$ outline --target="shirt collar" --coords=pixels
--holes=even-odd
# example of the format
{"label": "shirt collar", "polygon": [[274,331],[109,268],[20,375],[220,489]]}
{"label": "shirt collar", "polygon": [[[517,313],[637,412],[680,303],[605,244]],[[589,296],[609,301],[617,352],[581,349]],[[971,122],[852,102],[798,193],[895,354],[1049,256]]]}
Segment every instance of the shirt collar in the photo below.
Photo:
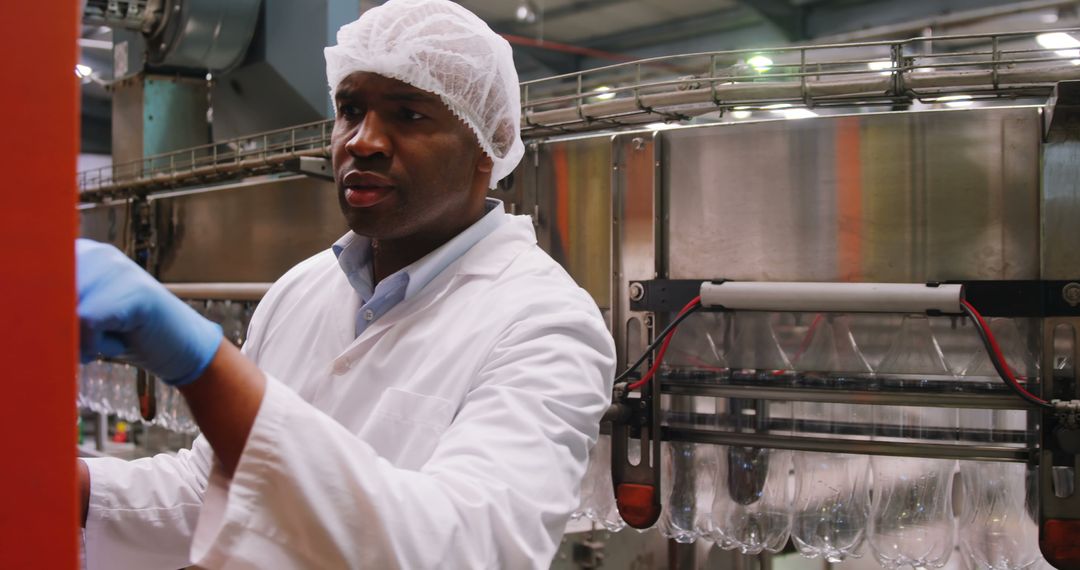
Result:
{"label": "shirt collar", "polygon": [[[493,198],[485,198],[486,215],[441,246],[415,262],[407,266],[387,279],[404,272],[408,279],[404,300],[410,299],[447,267],[502,224],[506,217],[503,202]],[[350,284],[360,295],[365,302],[372,297],[375,288],[372,267],[372,248],[370,239],[350,231],[336,242],[331,247]]]}

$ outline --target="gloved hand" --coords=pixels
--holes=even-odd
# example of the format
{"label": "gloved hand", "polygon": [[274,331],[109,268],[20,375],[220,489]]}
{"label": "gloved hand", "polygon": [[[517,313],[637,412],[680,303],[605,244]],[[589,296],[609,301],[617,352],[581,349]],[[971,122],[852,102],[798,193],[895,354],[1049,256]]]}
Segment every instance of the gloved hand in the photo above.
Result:
{"label": "gloved hand", "polygon": [[186,385],[201,376],[213,357],[223,339],[222,328],[198,314],[113,246],[79,238],[76,242],[78,304],[77,310],[80,322],[80,358],[85,363],[99,356],[120,357],[146,369],[173,386]]}

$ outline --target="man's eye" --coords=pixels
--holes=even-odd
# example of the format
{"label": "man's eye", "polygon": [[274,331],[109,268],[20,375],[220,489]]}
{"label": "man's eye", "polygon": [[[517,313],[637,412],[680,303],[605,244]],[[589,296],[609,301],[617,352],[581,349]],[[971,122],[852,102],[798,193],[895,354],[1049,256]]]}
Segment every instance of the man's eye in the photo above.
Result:
{"label": "man's eye", "polygon": [[403,118],[409,121],[415,121],[427,118],[422,114],[414,111],[410,109],[402,109],[401,113]]}
{"label": "man's eye", "polygon": [[358,116],[361,112],[359,108],[355,105],[344,104],[344,105],[339,106],[338,112],[340,116],[348,118],[354,118]]}

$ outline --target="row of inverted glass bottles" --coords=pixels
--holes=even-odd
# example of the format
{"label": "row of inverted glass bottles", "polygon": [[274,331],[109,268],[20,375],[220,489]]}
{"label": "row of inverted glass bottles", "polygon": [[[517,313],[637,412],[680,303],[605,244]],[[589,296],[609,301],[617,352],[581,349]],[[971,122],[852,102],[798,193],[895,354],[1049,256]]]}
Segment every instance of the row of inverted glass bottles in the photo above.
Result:
{"label": "row of inverted glass bottles", "polygon": [[[1026,568],[1039,561],[1033,518],[1025,509],[1028,486],[1023,466],[985,463],[962,464],[963,486],[959,538],[950,497],[956,461],[847,455],[672,443],[665,446],[665,513],[659,526],[662,532],[680,541],[706,538],[747,553],[781,549],[789,536],[803,555],[837,561],[856,554],[865,541],[882,567],[941,567],[958,544],[971,568]],[[856,335],[847,316],[814,315],[801,326],[791,323],[790,315],[744,312],[737,315],[703,314],[686,321],[672,344],[667,376],[681,380],[862,389],[909,387],[925,389],[999,389],[1001,385],[970,326],[947,319],[941,345],[927,317],[870,319]],[[946,438],[1017,444],[1016,435],[1026,429],[1026,412],[947,409],[729,399],[717,400],[713,427],[729,431],[943,442]],[[1005,348],[1010,365],[1023,377],[1035,377],[1036,366],[1016,321],[998,320],[991,325]],[[966,360],[955,373],[946,362],[945,354]]]}
{"label": "row of inverted glass bottles", "polygon": [[[127,364],[98,361],[79,366],[77,404],[79,408],[114,416],[129,422],[145,421],[140,409],[140,389],[138,385],[138,368]],[[150,423],[174,431],[194,434],[198,429],[183,398],[176,389],[156,378],[150,377],[153,387],[155,409]],[[188,301],[189,305],[204,316],[222,326],[224,336],[239,347],[243,343],[255,303],[223,301]],[[144,386],[141,393],[146,394],[148,390]],[[144,404],[149,400],[144,396]]]}

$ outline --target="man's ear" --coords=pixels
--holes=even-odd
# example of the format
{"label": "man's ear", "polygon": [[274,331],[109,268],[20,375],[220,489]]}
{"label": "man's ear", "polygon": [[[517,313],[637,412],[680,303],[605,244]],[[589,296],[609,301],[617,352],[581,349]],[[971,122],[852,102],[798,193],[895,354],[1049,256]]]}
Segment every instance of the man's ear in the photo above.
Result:
{"label": "man's ear", "polygon": [[491,173],[493,169],[493,160],[485,153],[481,151],[476,167],[478,172],[487,173]]}

